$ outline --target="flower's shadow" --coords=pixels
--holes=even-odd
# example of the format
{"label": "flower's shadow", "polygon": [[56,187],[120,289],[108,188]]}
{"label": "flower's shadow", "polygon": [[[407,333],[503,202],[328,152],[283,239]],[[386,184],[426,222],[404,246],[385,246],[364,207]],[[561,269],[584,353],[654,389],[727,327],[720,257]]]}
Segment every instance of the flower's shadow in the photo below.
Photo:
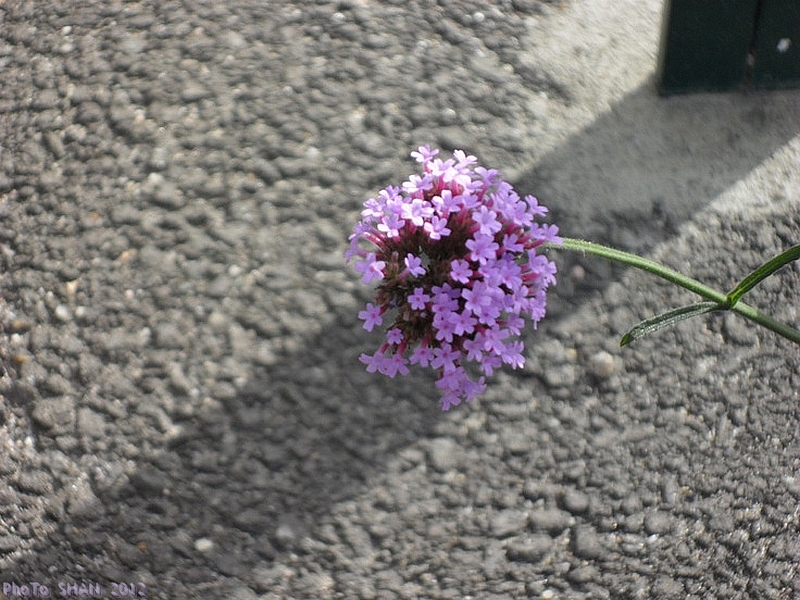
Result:
{"label": "flower's shadow", "polygon": [[[422,374],[392,380],[366,373],[357,356],[375,346],[377,340],[362,330],[354,304],[352,315],[305,339],[302,349],[268,366],[254,367],[250,378],[237,395],[200,407],[195,417],[178,423],[183,432],[169,444],[148,451],[125,486],[99,495],[103,510],[76,518],[64,517],[65,539],[22,557],[11,570],[30,578],[49,579],[41,564],[55,565],[62,577],[77,577],[91,559],[98,567],[90,576],[122,580],[137,568],[159,577],[176,569],[204,582],[211,573],[246,578],[253,569],[285,552],[296,552],[332,504],[353,499],[399,450],[431,435],[441,413],[433,378]],[[197,540],[209,544],[210,550],[197,551]],[[89,556],[98,543],[106,549],[98,555]]]}
{"label": "flower's shadow", "polygon": [[[694,96],[660,99],[649,83],[637,89],[513,182],[520,194],[533,193],[552,209],[552,218],[566,235],[586,238],[643,253],[674,234],[684,222],[749,173],[796,134],[800,120],[800,105],[791,94]],[[220,417],[228,422],[215,437],[221,440],[230,426],[241,438],[242,450],[263,466],[261,488],[253,491],[254,531],[265,536],[265,545],[279,551],[300,539],[277,535],[283,522],[293,523],[299,533],[327,512],[333,503],[350,500],[404,448],[435,434],[440,414],[432,375],[419,374],[391,379],[365,373],[357,355],[375,348],[382,334],[364,332],[355,314],[365,298],[353,299],[352,311],[345,307],[323,325],[321,331],[305,339],[300,349],[271,366],[254,371],[249,386],[229,403]],[[549,304],[547,322],[557,322],[595,291],[611,283],[618,272],[615,267],[598,259],[560,254],[563,273]],[[194,452],[209,440],[194,441]],[[343,240],[351,224],[343,222]],[[232,521],[242,520],[240,513],[229,515]],[[585,275],[576,276],[578,265]],[[231,513],[241,510],[232,504]]]}

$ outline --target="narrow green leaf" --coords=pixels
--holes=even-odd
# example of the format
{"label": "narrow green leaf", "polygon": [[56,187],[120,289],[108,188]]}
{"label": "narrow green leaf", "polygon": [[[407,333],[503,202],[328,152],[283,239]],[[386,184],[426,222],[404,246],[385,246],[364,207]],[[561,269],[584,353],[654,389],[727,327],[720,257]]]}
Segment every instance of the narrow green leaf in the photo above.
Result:
{"label": "narrow green leaf", "polygon": [[700,302],[678,308],[643,321],[626,333],[622,338],[620,342],[620,346],[625,346],[634,341],[644,336],[687,319],[706,313],[717,310],[725,310],[726,307],[714,302]]}
{"label": "narrow green leaf", "polygon": [[744,279],[732,290],[727,295],[727,303],[728,307],[733,307],[741,297],[752,289],[762,281],[787,264],[800,258],[800,245],[796,245],[768,261],[755,270]]}
{"label": "narrow green leaf", "polygon": [[[800,246],[795,246],[768,262],[744,280],[727,295],[679,273],[666,266],[636,255],[583,240],[564,237],[560,243],[547,242],[543,247],[555,250],[576,251],[628,265],[648,272],[678,285],[703,297],[719,310],[729,309],[789,340],[800,345],[800,330],[780,322],[760,312],[740,299],[742,295],[759,283],[762,279],[789,262],[798,258],[800,254]],[[623,346],[649,332],[645,327],[648,320],[624,336],[620,342]],[[695,313],[709,312],[712,308]],[[654,321],[659,322],[660,317],[655,317]],[[695,315],[688,314],[684,319]]]}

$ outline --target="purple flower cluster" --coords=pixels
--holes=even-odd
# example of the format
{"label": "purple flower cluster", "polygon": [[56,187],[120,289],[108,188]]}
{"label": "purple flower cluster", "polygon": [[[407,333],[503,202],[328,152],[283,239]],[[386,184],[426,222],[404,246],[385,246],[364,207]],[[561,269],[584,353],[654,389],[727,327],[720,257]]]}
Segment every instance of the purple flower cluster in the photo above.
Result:
{"label": "purple flower cluster", "polygon": [[[458,150],[447,161],[437,158],[438,151],[425,146],[410,154],[422,165],[423,173],[410,176],[400,188],[389,186],[367,202],[351,237],[347,255],[366,284],[377,281],[376,297],[358,314],[368,332],[392,315],[385,341],[373,355],[362,354],[360,358],[369,372],[378,372],[391,377],[408,374],[410,364],[433,368],[438,374],[437,386],[442,392],[442,410],[473,399],[485,389],[485,378],[504,363],[516,368],[523,366],[523,343],[519,338],[526,317],[535,324],[545,316],[546,288],[555,282],[556,266],[536,249],[546,242],[559,243],[557,226],[536,223],[534,219],[548,213],[531,195],[522,200],[497,171],[477,166],[477,159]],[[475,380],[464,367],[473,362],[480,376]]]}

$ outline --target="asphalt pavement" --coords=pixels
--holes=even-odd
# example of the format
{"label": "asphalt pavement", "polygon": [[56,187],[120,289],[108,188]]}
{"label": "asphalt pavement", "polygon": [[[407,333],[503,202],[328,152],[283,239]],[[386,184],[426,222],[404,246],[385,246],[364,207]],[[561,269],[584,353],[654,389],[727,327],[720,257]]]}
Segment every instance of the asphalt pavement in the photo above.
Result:
{"label": "asphalt pavement", "polygon": [[[465,150],[549,207],[562,232],[645,254],[722,289],[800,239],[800,94],[796,91],[658,97],[654,80],[663,3],[653,0],[371,1],[0,1],[0,444],[0,576],[5,597],[101,589],[103,597],[196,598],[571,598],[800,598],[800,348],[731,314],[703,316],[620,350],[618,338],[640,320],[694,299],[688,292],[590,257],[553,253],[560,269],[544,322],[525,333],[526,366],[493,376],[483,398],[442,414],[432,376],[421,372],[392,380],[365,371],[357,356],[373,349],[382,336],[365,332],[356,316],[372,293],[343,262],[348,236],[366,199],[414,172],[409,153],[422,144]],[[800,269],[790,265],[755,289],[747,300],[779,320],[799,326]]]}

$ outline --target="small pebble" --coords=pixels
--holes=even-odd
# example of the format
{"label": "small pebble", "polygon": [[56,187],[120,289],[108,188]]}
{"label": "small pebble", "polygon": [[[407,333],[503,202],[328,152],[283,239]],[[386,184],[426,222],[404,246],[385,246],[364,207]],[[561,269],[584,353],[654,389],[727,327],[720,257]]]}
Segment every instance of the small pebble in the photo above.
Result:
{"label": "small pebble", "polygon": [[581,584],[585,584],[591,581],[599,578],[599,572],[595,567],[588,565],[586,566],[582,566],[575,569],[571,569],[566,575],[566,579],[572,583]]}
{"label": "small pebble", "polygon": [[590,358],[588,369],[590,374],[599,379],[607,379],[613,375],[616,369],[615,359],[611,354],[606,351],[599,351]]}
{"label": "small pebble", "polygon": [[571,541],[571,548],[574,555],[578,557],[591,560],[601,558],[608,553],[604,546],[601,537],[592,529],[588,527],[579,527],[574,530]]}
{"label": "small pebble", "polygon": [[297,533],[293,527],[290,524],[284,523],[278,526],[275,532],[275,541],[285,547],[290,545],[296,541],[297,537]]}
{"label": "small pebble", "polygon": [[677,500],[679,491],[679,487],[677,481],[674,477],[668,477],[663,482],[661,488],[661,498],[664,503],[668,505],[673,505]]}
{"label": "small pebble", "polygon": [[21,472],[16,481],[17,486],[21,492],[43,496],[53,492],[53,488],[52,477],[44,471]]}
{"label": "small pebble", "polygon": [[103,511],[102,503],[94,493],[87,479],[81,479],[69,486],[69,493],[67,507],[67,512],[73,517],[81,519],[91,519],[102,515]]}
{"label": "small pebble", "polygon": [[206,553],[212,550],[214,546],[214,542],[207,538],[199,538],[194,542],[194,546],[195,550],[202,553]]}
{"label": "small pebble", "polygon": [[30,330],[32,325],[30,321],[26,319],[16,318],[11,321],[10,328],[10,333],[24,333]]}
{"label": "small pebble", "polygon": [[535,534],[527,538],[520,540],[513,540],[507,545],[506,554],[510,560],[524,562],[536,562],[556,546],[556,544],[550,536],[545,534]]}
{"label": "small pebble", "polygon": [[569,489],[564,494],[562,499],[563,507],[572,514],[581,514],[586,512],[589,507],[589,497],[585,494],[577,490]]}
{"label": "small pebble", "polygon": [[672,530],[672,520],[668,513],[662,512],[653,512],[646,515],[644,519],[644,529],[649,534],[666,534]]}
{"label": "small pebble", "polygon": [[51,434],[60,435],[72,431],[75,422],[76,414],[74,400],[68,396],[62,396],[60,397],[44,399],[35,401],[31,415],[34,422],[45,430],[49,430]]}
{"label": "small pebble", "polygon": [[457,467],[459,460],[459,449],[456,443],[452,440],[448,438],[439,438],[431,440],[427,449],[428,460],[434,469],[439,472],[445,472]]}
{"label": "small pebble", "polygon": [[54,314],[55,318],[61,322],[67,322],[71,320],[71,312],[69,308],[63,304],[58,304],[54,310]]}
{"label": "small pebble", "polygon": [[524,530],[527,523],[527,513],[521,510],[507,509],[494,514],[491,519],[490,524],[492,535],[497,538],[505,538],[518,533]]}
{"label": "small pebble", "polygon": [[537,510],[530,513],[530,522],[533,529],[539,531],[545,531],[551,534],[558,534],[570,525],[572,518],[570,514],[565,511],[554,509],[546,509],[542,510]]}

